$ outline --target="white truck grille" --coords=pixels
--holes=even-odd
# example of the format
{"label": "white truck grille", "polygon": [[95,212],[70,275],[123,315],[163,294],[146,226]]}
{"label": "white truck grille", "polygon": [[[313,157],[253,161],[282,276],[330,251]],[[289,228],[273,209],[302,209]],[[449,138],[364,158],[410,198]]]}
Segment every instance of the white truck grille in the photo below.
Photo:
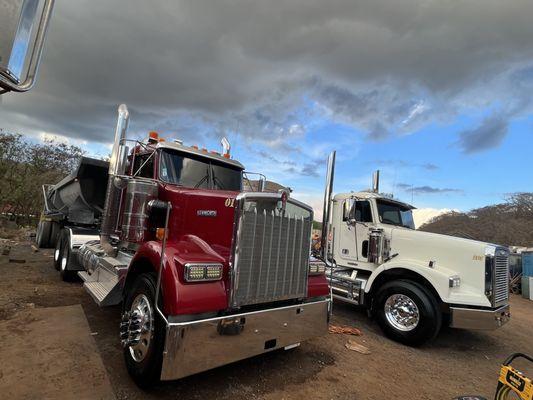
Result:
{"label": "white truck grille", "polygon": [[307,292],[307,282],[309,263],[310,242],[312,219],[312,211],[297,204],[287,202],[285,208],[280,207],[281,202],[271,195],[270,198],[244,199],[239,213],[238,228],[234,239],[232,307],[305,297]]}
{"label": "white truck grille", "polygon": [[503,303],[508,300],[509,296],[509,257],[507,252],[502,252],[498,254],[498,251],[494,258],[494,305],[499,305]]}

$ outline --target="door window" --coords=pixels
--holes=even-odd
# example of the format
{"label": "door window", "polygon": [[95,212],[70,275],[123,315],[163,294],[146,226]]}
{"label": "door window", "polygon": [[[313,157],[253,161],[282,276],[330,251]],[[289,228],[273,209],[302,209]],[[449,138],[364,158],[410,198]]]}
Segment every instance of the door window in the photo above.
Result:
{"label": "door window", "polygon": [[368,201],[358,201],[354,204],[353,213],[354,219],[359,222],[373,222],[372,217],[370,202]]}

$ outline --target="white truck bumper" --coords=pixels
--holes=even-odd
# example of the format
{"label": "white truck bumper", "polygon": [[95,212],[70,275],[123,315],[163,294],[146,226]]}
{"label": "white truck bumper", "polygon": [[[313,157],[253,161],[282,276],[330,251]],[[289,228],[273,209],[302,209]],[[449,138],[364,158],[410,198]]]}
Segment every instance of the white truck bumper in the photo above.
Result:
{"label": "white truck bumper", "polygon": [[450,307],[451,313],[450,326],[454,328],[458,328],[476,330],[476,329],[489,330],[496,329],[502,326],[510,320],[510,307],[508,304],[492,310],[482,309],[475,309],[454,307]]}
{"label": "white truck bumper", "polygon": [[197,321],[174,323],[169,323],[167,328],[161,376],[161,380],[173,380],[197,373],[273,350],[287,347],[309,339],[327,334],[328,328],[328,308],[329,298],[319,301],[222,317],[211,318]]}

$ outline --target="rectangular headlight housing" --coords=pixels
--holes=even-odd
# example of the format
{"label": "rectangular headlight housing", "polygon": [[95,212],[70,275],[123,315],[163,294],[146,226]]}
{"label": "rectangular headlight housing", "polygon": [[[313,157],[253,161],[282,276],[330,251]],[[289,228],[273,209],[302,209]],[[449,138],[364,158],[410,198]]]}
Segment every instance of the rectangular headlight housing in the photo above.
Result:
{"label": "rectangular headlight housing", "polygon": [[449,277],[449,287],[451,288],[455,288],[460,286],[461,282],[460,276],[458,275],[454,275]]}
{"label": "rectangular headlight housing", "polygon": [[186,263],[185,268],[184,275],[187,282],[211,281],[220,280],[222,277],[223,268],[222,264],[210,263]]}
{"label": "rectangular headlight housing", "polygon": [[326,267],[325,263],[321,262],[310,262],[309,265],[309,275],[318,275],[325,274]]}

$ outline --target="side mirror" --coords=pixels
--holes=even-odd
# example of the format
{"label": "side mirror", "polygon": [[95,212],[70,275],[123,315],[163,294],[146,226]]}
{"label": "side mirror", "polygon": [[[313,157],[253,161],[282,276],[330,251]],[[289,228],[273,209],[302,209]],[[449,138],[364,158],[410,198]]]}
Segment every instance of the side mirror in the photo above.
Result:
{"label": "side mirror", "polygon": [[23,92],[32,88],[35,82],[38,68],[43,50],[46,33],[55,0],[0,0],[0,94],[9,91]]}
{"label": "side mirror", "polygon": [[356,200],[352,198],[350,198],[345,200],[343,207],[343,220],[351,224],[352,224],[352,219],[354,224],[355,222],[355,215],[353,211]]}

